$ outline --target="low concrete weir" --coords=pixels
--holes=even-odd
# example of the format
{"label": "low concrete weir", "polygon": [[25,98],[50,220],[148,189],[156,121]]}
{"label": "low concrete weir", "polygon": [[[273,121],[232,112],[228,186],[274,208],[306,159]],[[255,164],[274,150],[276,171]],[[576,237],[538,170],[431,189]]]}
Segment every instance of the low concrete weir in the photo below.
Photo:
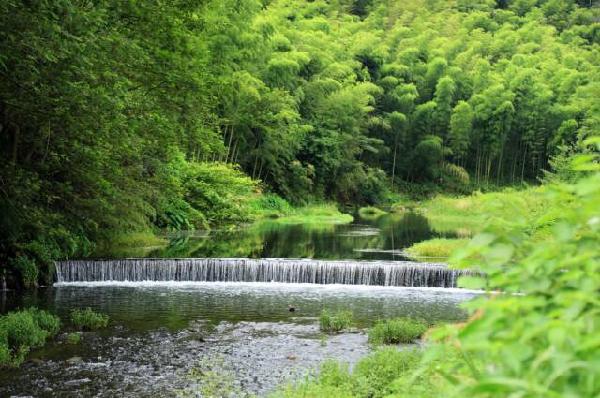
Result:
{"label": "low concrete weir", "polygon": [[306,259],[290,259],[206,258],[166,259],[144,258],[140,259],[97,260],[72,260],[56,262],[57,282],[88,282],[121,281],[139,282],[145,281],[218,282],[269,282],[292,283],[361,285],[420,287],[456,287],[457,280],[460,276],[477,274],[473,271],[452,269],[443,264],[396,261],[318,260]]}

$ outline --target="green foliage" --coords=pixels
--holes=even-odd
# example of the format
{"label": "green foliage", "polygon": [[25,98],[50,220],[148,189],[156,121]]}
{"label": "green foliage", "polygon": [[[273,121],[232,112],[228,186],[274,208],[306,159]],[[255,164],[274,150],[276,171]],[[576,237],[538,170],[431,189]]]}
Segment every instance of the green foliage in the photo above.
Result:
{"label": "green foliage", "polygon": [[327,333],[336,333],[348,328],[352,326],[353,320],[353,315],[351,311],[340,311],[333,313],[327,310],[323,310],[319,318],[319,322],[320,330]]}
{"label": "green foliage", "polygon": [[69,333],[67,336],[67,341],[69,344],[76,345],[80,343],[82,334],[81,332],[72,332],[74,333]]}
{"label": "green foliage", "polygon": [[463,239],[434,238],[426,241],[416,243],[412,245],[405,250],[408,255],[412,257],[419,258],[419,257],[448,258],[456,250],[467,245],[468,241],[469,240]]}
{"label": "green foliage", "polygon": [[[319,379],[288,389],[286,397],[309,396],[306,391],[348,397],[372,396],[459,397],[502,397],[511,396],[534,397],[593,397],[600,391],[600,369],[596,366],[598,341],[595,333],[599,320],[597,291],[600,287],[600,257],[597,249],[600,242],[600,176],[597,157],[577,157],[570,167],[591,173],[570,184],[564,183],[546,187],[539,195],[543,197],[545,205],[529,219],[516,216],[491,223],[465,247],[453,256],[453,262],[462,267],[473,267],[472,259],[476,255],[478,267],[487,275],[485,284],[468,277],[461,284],[467,287],[485,287],[489,293],[466,303],[473,316],[465,323],[440,327],[429,334],[429,343],[419,361],[389,382],[379,383],[367,396],[351,388],[361,381],[357,374],[337,371],[333,380],[339,380],[339,386],[326,384]],[[600,148],[600,139],[591,138],[587,142]],[[542,238],[539,231],[546,231]]]}
{"label": "green foliage", "polygon": [[44,311],[33,308],[20,311],[11,312],[0,317],[0,366],[6,366],[17,367],[23,362],[30,349],[43,346],[47,338],[51,337],[57,334],[60,327],[60,322],[59,318]]}
{"label": "green foliage", "polygon": [[88,307],[84,309],[76,309],[72,310],[70,315],[71,321],[77,328],[85,330],[93,330],[103,328],[107,326],[109,321],[108,315],[103,314],[95,312],[90,308]]}
{"label": "green foliage", "polygon": [[[509,187],[497,192],[482,193],[478,191],[469,196],[461,197],[450,197],[446,195],[440,195],[422,202],[418,206],[418,211],[426,215],[432,227],[439,232],[456,232],[462,236],[469,236],[482,231],[489,223],[506,223],[514,219],[518,214],[526,223],[533,224],[535,219],[549,204],[548,196],[544,194],[545,186],[518,190]],[[440,244],[452,244],[452,241],[439,240]]]}
{"label": "green foliage", "polygon": [[384,397],[395,391],[394,385],[401,378],[418,367],[421,357],[420,351],[412,349],[399,350],[395,348],[380,349],[359,361],[352,372],[349,372],[348,367],[335,361],[327,361],[322,364],[319,375],[315,379],[288,386],[277,392],[272,396],[289,398],[300,397],[317,397],[326,396],[339,398],[362,397]]}
{"label": "green foliage", "polygon": [[29,288],[37,286],[39,272],[35,262],[26,256],[19,256],[12,261],[12,265],[16,271],[20,274],[21,280],[24,287]]}
{"label": "green foliage", "polygon": [[[160,230],[185,230],[248,221],[256,214],[252,202],[263,189],[297,205],[329,200],[362,206],[382,203],[393,189],[422,186],[423,193],[442,189],[465,194],[472,186],[485,187],[536,180],[550,167],[557,173],[569,154],[561,154],[562,146],[587,154],[581,143],[599,129],[600,117],[597,58],[599,10],[583,2],[539,1],[444,2],[440,0],[307,2],[303,1],[209,0],[205,2],[126,2],[107,0],[91,4],[72,1],[27,3],[11,0],[0,3],[0,127],[0,261],[29,286],[52,281],[53,259],[87,255],[114,235]],[[22,256],[33,261],[36,269],[22,262],[23,275],[12,264]]]}
{"label": "green foliage", "polygon": [[292,213],[292,207],[286,200],[275,194],[263,194],[250,201],[249,205],[250,209],[250,212],[258,217],[267,217],[274,218]]}
{"label": "green foliage", "polygon": [[[455,371],[460,381],[449,396],[504,396],[517,394],[523,396],[595,396],[600,390],[599,371],[595,363],[596,339],[591,331],[597,327],[599,319],[596,293],[600,285],[598,274],[600,259],[597,248],[600,241],[600,207],[600,174],[596,172],[572,184],[565,184],[549,187],[546,193],[549,203],[535,218],[532,226],[549,230],[543,239],[537,239],[532,227],[516,216],[506,223],[492,225],[483,233],[475,237],[468,247],[456,254],[454,260],[466,267],[474,254],[480,257],[480,267],[487,275],[489,290],[505,292],[492,298],[483,297],[469,303],[469,309],[478,311],[478,315],[462,328],[447,328],[443,334],[453,344],[459,345],[464,359]],[[582,159],[573,165],[589,170],[597,167],[597,163]]]}
{"label": "green foliage", "polygon": [[290,213],[277,219],[276,223],[293,224],[305,224],[311,226],[315,226],[319,225],[325,228],[329,228],[333,224],[346,224],[353,221],[353,217],[349,214],[341,213],[335,204],[318,204],[297,208]]}
{"label": "green foliage", "polygon": [[361,207],[358,212],[361,217],[363,218],[376,217],[386,213],[386,212],[376,207],[370,206],[366,206],[368,207]]}
{"label": "green foliage", "polygon": [[422,321],[410,318],[397,318],[393,319],[380,321],[373,326],[369,331],[369,343],[374,344],[403,344],[412,343],[423,335],[428,328],[427,324]]}

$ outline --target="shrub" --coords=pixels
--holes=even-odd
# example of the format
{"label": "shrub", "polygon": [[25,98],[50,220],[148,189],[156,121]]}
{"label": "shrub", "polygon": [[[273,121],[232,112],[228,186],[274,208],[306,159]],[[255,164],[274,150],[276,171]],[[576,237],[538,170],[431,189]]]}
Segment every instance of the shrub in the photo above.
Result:
{"label": "shrub", "polygon": [[0,365],[11,366],[19,366],[24,360],[26,355],[31,348],[42,346],[48,337],[54,336],[58,331],[60,327],[60,320],[55,316],[35,308],[31,308],[26,310],[11,312],[4,316],[0,317]]}
{"label": "shrub", "polygon": [[75,326],[81,329],[88,330],[92,330],[102,328],[107,326],[109,321],[109,317],[107,315],[98,313],[94,311],[90,307],[83,309],[76,309],[72,310],[71,315],[71,320]]}
{"label": "shrub", "polygon": [[333,314],[326,310],[322,311],[319,321],[320,325],[320,330],[329,333],[335,333],[343,330],[351,326],[353,321],[353,317],[352,312],[348,311],[340,311]]}
{"label": "shrub", "polygon": [[81,340],[81,332],[72,332],[74,333],[69,333],[67,336],[67,342],[74,345],[79,344]]}
{"label": "shrub", "polygon": [[426,332],[428,328],[427,324],[422,321],[409,318],[398,318],[394,319],[388,320],[378,322],[375,326],[370,329],[368,335],[369,342],[373,344],[392,344],[411,343],[422,336]]}

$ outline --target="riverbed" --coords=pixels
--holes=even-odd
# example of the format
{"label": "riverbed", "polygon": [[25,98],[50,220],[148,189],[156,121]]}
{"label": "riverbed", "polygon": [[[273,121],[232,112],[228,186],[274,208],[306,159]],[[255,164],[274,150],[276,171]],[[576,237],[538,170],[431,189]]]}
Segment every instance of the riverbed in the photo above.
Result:
{"label": "riverbed", "polygon": [[[87,396],[116,397],[198,396],[212,388],[220,389],[230,396],[264,396],[279,387],[315,373],[324,360],[333,359],[353,364],[372,350],[367,341],[366,329],[379,320],[399,316],[417,317],[432,323],[461,321],[467,314],[459,305],[479,293],[462,289],[427,287],[401,287],[304,283],[163,281],[91,281],[59,284],[18,296],[10,292],[2,295],[1,311],[32,305],[57,313],[64,323],[63,332],[45,347],[34,351],[20,369],[0,371],[0,396],[73,397]],[[360,220],[348,225],[322,226],[254,226],[229,232],[217,231],[207,235],[197,234],[175,237],[167,248],[143,249],[146,256],[167,257],[184,254],[189,257],[292,257],[361,260],[406,260],[401,250],[414,242],[436,236],[421,216],[410,215],[370,221]],[[71,309],[87,307],[110,315],[109,328],[95,332],[84,332],[80,344],[69,344],[65,337],[73,329],[68,320]],[[319,331],[318,317],[324,309],[352,311],[354,318],[353,329],[329,336]]]}

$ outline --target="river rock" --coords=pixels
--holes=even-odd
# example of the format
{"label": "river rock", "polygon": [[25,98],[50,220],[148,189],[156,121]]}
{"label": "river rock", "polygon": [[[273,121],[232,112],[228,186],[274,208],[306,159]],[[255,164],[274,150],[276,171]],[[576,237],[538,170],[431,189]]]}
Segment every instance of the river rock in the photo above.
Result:
{"label": "river rock", "polygon": [[66,361],[68,364],[73,365],[78,364],[83,362],[82,358],[77,356],[67,359]]}

